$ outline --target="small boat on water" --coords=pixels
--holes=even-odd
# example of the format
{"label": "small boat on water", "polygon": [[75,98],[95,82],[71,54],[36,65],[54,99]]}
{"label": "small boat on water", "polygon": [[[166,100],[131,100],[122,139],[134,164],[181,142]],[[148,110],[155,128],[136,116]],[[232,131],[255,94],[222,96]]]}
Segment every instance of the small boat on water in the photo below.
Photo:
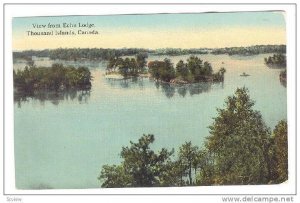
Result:
{"label": "small boat on water", "polygon": [[244,71],[243,74],[242,74],[239,76],[246,77],[251,75],[245,73]]}

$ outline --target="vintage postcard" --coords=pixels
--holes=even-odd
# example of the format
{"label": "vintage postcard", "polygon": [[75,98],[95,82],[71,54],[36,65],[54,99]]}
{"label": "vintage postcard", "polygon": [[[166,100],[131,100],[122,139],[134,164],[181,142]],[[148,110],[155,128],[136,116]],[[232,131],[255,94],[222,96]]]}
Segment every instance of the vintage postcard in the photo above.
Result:
{"label": "vintage postcard", "polygon": [[16,188],[21,189],[41,189],[119,187],[158,187],[257,184],[278,184],[288,181],[287,131],[286,48],[285,13],[280,11],[254,12],[171,14],[87,16],[22,17],[13,19],[14,100],[15,158]]}
{"label": "vintage postcard", "polygon": [[192,188],[193,191],[220,186],[266,186],[283,187],[294,182],[294,170],[289,164],[289,147],[291,138],[290,121],[288,117],[288,91],[291,86],[289,69],[296,69],[290,66],[287,39],[287,10],[242,10],[209,12],[123,13],[80,15],[15,16],[11,19],[12,35],[12,67],[10,72],[13,82],[13,106],[14,186],[17,191],[57,191],[63,189],[85,189],[124,188]]}

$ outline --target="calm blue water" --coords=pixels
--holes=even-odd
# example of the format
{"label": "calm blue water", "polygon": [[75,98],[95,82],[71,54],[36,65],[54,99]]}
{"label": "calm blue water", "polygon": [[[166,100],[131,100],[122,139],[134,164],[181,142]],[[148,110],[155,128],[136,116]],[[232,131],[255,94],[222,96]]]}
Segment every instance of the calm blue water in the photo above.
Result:
{"label": "calm blue water", "polygon": [[[260,111],[267,125],[272,129],[278,121],[287,117],[287,109],[286,88],[281,85],[279,79],[280,70],[267,68],[263,63],[263,58],[269,55],[260,55],[248,57],[232,57],[225,55],[201,55],[201,59],[211,62],[215,70],[222,66],[226,68],[224,84],[199,84],[186,87],[176,86],[160,85],[146,78],[135,81],[125,81],[109,80],[104,78],[105,63],[85,61],[81,63],[77,62],[55,61],[71,65],[84,65],[90,68],[94,77],[90,93],[79,92],[59,97],[49,97],[43,100],[30,98],[25,101],[15,102],[14,111],[16,187],[20,189],[57,188],[90,188],[101,187],[97,179],[103,164],[118,164],[120,160],[119,156],[122,146],[128,146],[130,141],[136,141],[144,134],[153,133],[155,137],[154,149],[159,149],[163,147],[170,149],[177,148],[186,141],[192,141],[194,145],[202,146],[205,137],[209,135],[208,126],[211,125],[216,114],[216,108],[222,108],[227,97],[233,94],[237,87],[245,87],[249,89],[251,98],[256,101],[254,108]],[[35,61],[36,65],[49,66],[54,62],[47,59]],[[169,57],[176,64],[178,60],[188,58],[188,56]],[[24,67],[24,61],[13,64],[15,69]],[[161,59],[165,56],[150,56],[148,60]],[[250,77],[239,77],[243,72],[250,73]]]}

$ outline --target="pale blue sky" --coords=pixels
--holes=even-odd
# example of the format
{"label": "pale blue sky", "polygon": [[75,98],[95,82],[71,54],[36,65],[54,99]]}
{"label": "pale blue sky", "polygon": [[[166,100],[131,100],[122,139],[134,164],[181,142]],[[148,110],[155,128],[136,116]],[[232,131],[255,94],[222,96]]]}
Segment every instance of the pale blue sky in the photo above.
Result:
{"label": "pale blue sky", "polygon": [[[270,30],[270,34],[274,33],[274,29],[285,32],[285,21],[283,12],[238,12],[234,13],[210,13],[188,14],[162,14],[140,15],[122,15],[100,16],[70,16],[48,17],[36,17],[14,18],[13,21],[13,36],[19,41],[19,46],[13,48],[18,49],[25,49],[29,48],[20,46],[21,37],[25,38],[25,34],[27,30],[32,30],[32,23],[45,24],[51,23],[53,24],[57,24],[65,22],[70,23],[87,22],[95,24],[95,29],[100,31],[103,35],[108,34],[106,35],[114,34],[111,32],[120,32],[120,30],[124,30],[125,36],[130,32],[137,32],[142,30],[148,34],[153,32],[153,38],[159,31],[170,33],[170,32],[187,30],[192,31],[214,31],[214,33],[219,30],[220,32],[229,28],[244,29],[245,31],[248,29],[263,29],[266,34],[268,29]],[[141,46],[139,47],[148,47],[144,42],[140,42]],[[159,47],[163,47],[167,45],[172,46],[170,43],[166,44],[162,43],[161,46],[157,45]],[[265,44],[274,44],[274,40],[270,40],[270,42],[266,41]],[[107,44],[103,43],[99,43],[99,46],[110,46]],[[180,47],[180,44],[174,44],[174,47]],[[111,47],[118,47],[119,44],[115,44]],[[119,46],[121,47],[127,45],[122,43]],[[151,44],[149,44],[148,48],[151,48]],[[90,40],[94,40],[92,36]],[[134,45],[138,46],[138,42]],[[260,43],[264,41],[257,41]],[[142,36],[143,32],[140,33]],[[250,34],[245,35],[250,36]]]}
{"label": "pale blue sky", "polygon": [[183,27],[182,28],[197,26],[213,27],[226,26],[272,26],[285,27],[285,22],[282,13],[272,12],[238,12],[234,13],[214,13],[192,14],[163,14],[141,15],[122,15],[100,16],[70,16],[48,17],[37,17],[15,18],[14,17],[13,24],[14,31],[26,30],[33,23],[47,23],[49,22],[56,23],[67,22],[76,23],[80,21],[84,21],[95,22],[97,26],[106,27],[121,27],[144,28],[160,27],[165,28]]}

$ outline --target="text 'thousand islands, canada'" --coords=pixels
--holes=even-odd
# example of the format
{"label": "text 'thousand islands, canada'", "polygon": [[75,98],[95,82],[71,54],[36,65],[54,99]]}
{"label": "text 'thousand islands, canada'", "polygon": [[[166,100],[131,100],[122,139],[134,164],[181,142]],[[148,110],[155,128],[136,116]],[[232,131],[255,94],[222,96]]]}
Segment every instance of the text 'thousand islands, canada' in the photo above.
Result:
{"label": "text 'thousand islands, canada'", "polygon": [[44,36],[61,35],[98,35],[99,33],[98,31],[94,30],[89,31],[81,30],[73,31],[75,30],[62,31],[64,30],[57,30],[53,31],[26,31],[28,37],[29,36]]}

